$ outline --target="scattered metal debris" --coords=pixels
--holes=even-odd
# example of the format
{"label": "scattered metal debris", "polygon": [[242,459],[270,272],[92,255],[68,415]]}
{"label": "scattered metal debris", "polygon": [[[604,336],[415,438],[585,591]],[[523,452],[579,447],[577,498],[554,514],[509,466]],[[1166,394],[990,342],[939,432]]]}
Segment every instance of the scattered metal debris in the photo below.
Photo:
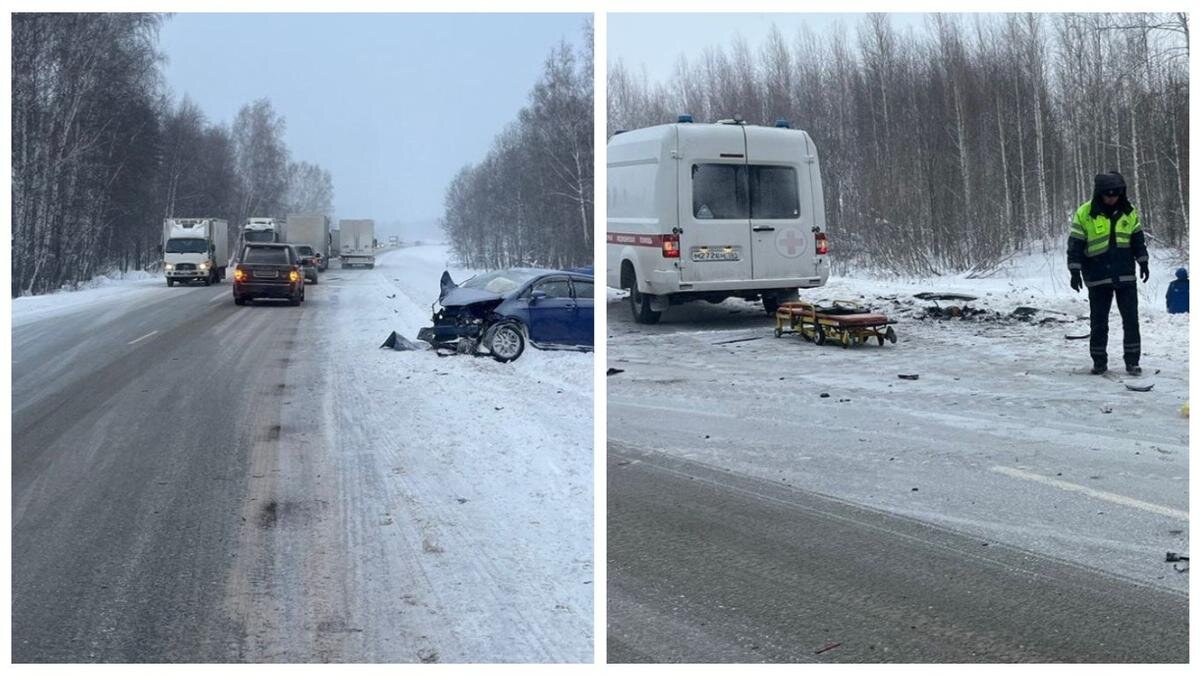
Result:
{"label": "scattered metal debris", "polygon": [[914,380],[914,381],[919,379],[919,374],[898,374],[898,379],[910,380]]}
{"label": "scattered metal debris", "polygon": [[713,345],[720,345],[736,343],[752,341],[762,339],[764,336],[754,336],[752,337],[740,338],[713,343]]}
{"label": "scattered metal debris", "polygon": [[1089,333],[1080,335],[1073,335],[1069,334],[1065,335],[1065,339],[1070,340],[1082,340],[1090,338],[1090,331]]}
{"label": "scattered metal debris", "polygon": [[1153,389],[1154,385],[1153,383],[1146,385],[1142,385],[1142,386],[1125,383],[1125,386],[1127,390],[1138,392],[1149,392]]}
{"label": "scattered metal debris", "polygon": [[827,644],[823,647],[813,652],[818,655],[839,647],[842,644],[839,642],[832,642]]}
{"label": "scattered metal debris", "polygon": [[[1172,568],[1179,573],[1187,573],[1190,569],[1190,561],[1188,555],[1168,551],[1166,554],[1165,562],[1172,563]],[[1188,562],[1188,565],[1181,568],[1178,564],[1180,562]]]}

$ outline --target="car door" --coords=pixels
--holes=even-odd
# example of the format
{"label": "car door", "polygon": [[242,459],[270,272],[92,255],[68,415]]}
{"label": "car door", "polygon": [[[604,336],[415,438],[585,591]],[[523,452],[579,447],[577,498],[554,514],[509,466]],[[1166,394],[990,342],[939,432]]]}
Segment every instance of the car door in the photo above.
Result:
{"label": "car door", "polygon": [[530,320],[529,331],[530,337],[535,343],[554,344],[571,343],[571,327],[576,311],[576,302],[572,294],[569,277],[565,275],[555,275],[540,279],[531,286],[527,302]]}
{"label": "car door", "polygon": [[580,345],[592,346],[594,341],[594,283],[592,278],[572,277],[572,283],[573,293],[576,304],[576,314],[572,321],[571,344]]}
{"label": "car door", "polygon": [[746,159],[746,136],[741,125],[679,125],[678,210],[681,278],[682,282],[706,282],[750,279],[752,258]]}
{"label": "car door", "polygon": [[755,280],[789,279],[814,276],[815,272],[814,208],[811,202],[808,173],[815,165],[815,156],[806,145],[806,134],[793,130],[755,128],[747,131],[747,151],[752,247],[752,273]]}

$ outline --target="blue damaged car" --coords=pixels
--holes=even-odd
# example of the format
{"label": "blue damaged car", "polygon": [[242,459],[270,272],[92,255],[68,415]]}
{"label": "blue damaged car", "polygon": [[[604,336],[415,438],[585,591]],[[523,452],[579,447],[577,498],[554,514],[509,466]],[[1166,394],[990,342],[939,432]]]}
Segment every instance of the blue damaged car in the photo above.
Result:
{"label": "blue damaged car", "polygon": [[452,349],[459,353],[489,355],[501,362],[513,361],[522,354],[527,343],[541,349],[591,350],[593,346],[594,281],[592,275],[580,272],[527,268],[515,268],[478,275],[457,285],[446,271],[442,275],[440,297],[434,307],[433,326],[421,329],[417,337],[440,349]]}

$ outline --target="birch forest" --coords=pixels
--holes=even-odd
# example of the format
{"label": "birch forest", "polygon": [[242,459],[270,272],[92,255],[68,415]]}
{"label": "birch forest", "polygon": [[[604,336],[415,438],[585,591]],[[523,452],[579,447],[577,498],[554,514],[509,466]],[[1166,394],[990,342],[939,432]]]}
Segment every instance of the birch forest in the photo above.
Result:
{"label": "birch forest", "polygon": [[156,268],[164,217],[213,217],[228,220],[232,236],[248,216],[285,217],[290,211],[332,212],[333,185],[330,173],[311,163],[292,161],[284,140],[285,120],[266,99],[246,103],[230,125],[210,120],[192,100],[172,96],[160,70],[164,59],[157,46],[159,28],[168,17],[156,14],[12,14],[12,297],[78,285],[100,274]]}
{"label": "birch forest", "polygon": [[1070,213],[1090,196],[1094,174],[1111,170],[1121,171],[1153,246],[1186,250],[1188,238],[1188,67],[1189,39],[1187,14],[1073,14],[929,15],[920,28],[899,30],[885,14],[865,16],[858,24],[818,34],[804,30],[789,36],[774,27],[763,44],[752,47],[742,38],[679,56],[669,79],[651,82],[637,64],[611,63],[608,74],[608,133],[670,122],[683,112],[704,123],[741,115],[748,123],[771,125],[780,117],[809,132],[820,151],[828,230],[841,264],[861,263],[917,274],[970,270],[985,272],[1017,251],[1064,246]]}
{"label": "birch forest", "polygon": [[546,57],[542,75],[529,94],[528,104],[495,140],[488,154],[478,162],[461,169],[447,189],[442,227],[460,261],[467,267],[489,269],[517,266],[540,266],[558,268],[591,265],[593,257],[593,82],[592,27],[585,26],[581,48],[562,42]]}

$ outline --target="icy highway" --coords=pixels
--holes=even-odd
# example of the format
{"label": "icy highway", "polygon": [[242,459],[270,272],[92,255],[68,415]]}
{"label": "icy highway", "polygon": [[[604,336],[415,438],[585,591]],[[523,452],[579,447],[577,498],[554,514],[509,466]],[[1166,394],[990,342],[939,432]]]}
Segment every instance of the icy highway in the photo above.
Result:
{"label": "icy highway", "polygon": [[590,660],[592,640],[591,354],[530,352],[517,363],[377,349],[391,329],[411,337],[428,316],[446,252],[438,246],[385,253],[373,270],[328,270],[298,308],[275,303],[236,308],[228,285],[168,289],[160,280],[14,302],[13,355],[12,654],[15,662],[268,661],[438,662]]}
{"label": "icy highway", "polygon": [[[777,339],[760,306],[738,301],[675,307],[655,326],[634,325],[626,305],[609,296],[609,366],[625,370],[608,377],[608,658],[614,662],[668,661],[703,662],[1186,662],[1188,607],[1186,564],[1166,563],[1166,551],[1188,553],[1187,422],[1178,409],[1187,399],[1187,318],[1146,311],[1142,323],[1146,393],[1126,391],[1122,377],[1100,378],[1078,373],[1087,364],[1086,344],[1064,340],[1079,324],[901,320],[897,346],[819,347],[790,334]],[[858,297],[863,287],[837,284],[805,295],[816,300]],[[1087,311],[1079,298],[1033,300],[1072,316]],[[1031,299],[1000,294],[977,303],[1005,312]],[[893,307],[865,290],[866,300]]]}

